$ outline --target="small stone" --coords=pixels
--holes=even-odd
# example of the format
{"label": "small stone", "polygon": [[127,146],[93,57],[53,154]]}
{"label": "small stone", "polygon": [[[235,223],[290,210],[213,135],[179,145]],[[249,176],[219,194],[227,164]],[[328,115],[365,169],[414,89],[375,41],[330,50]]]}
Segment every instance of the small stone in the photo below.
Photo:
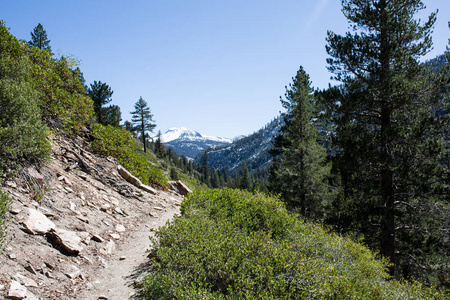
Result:
{"label": "small stone", "polygon": [[155,210],[159,210],[160,211],[165,210],[163,208],[159,207],[154,207]]}
{"label": "small stone", "polygon": [[100,295],[98,298],[98,300],[108,300],[109,298],[105,295]]}
{"label": "small stone", "polygon": [[64,274],[71,279],[73,279],[81,275],[81,271],[76,267],[77,266],[71,265],[70,270],[66,271]]}
{"label": "small stone", "polygon": [[103,219],[103,223],[108,226],[112,226],[111,225],[108,221],[104,220]]}
{"label": "small stone", "polygon": [[20,214],[18,213],[22,212],[22,210],[18,208],[12,208],[8,211],[11,211],[9,212],[15,215]]}
{"label": "small stone", "polygon": [[17,188],[17,184],[13,181],[6,181],[5,184],[10,187],[13,188]]}
{"label": "small stone", "polygon": [[13,260],[17,258],[15,254],[14,253],[10,253],[9,256],[9,258]]}
{"label": "small stone", "polygon": [[70,206],[70,210],[75,211],[76,210],[76,206],[73,202],[69,202]]}
{"label": "small stone", "polygon": [[52,270],[56,267],[54,265],[46,261],[44,261],[44,264],[50,269]]}
{"label": "small stone", "polygon": [[87,231],[84,231],[76,233],[81,237],[83,243],[86,243],[84,244],[89,245],[89,243],[91,239],[90,237],[90,233],[86,232]]}
{"label": "small stone", "polygon": [[65,176],[64,179],[63,179],[66,184],[70,186],[72,186],[72,184]]}
{"label": "small stone", "polygon": [[121,260],[125,260],[126,258],[126,256],[122,256],[118,259]]}
{"label": "small stone", "polygon": [[114,197],[110,197],[110,201],[114,206],[118,206],[119,204],[119,200]]}
{"label": "small stone", "polygon": [[109,235],[113,238],[113,239],[118,240],[120,239],[120,235],[115,233],[113,233]]}
{"label": "small stone", "polygon": [[87,175],[86,175],[82,173],[81,172],[78,176],[84,180],[87,180]]}
{"label": "small stone", "polygon": [[35,275],[37,275],[37,273],[33,266],[32,265],[28,265],[24,267],[26,268],[25,269],[31,273]]}
{"label": "small stone", "polygon": [[73,189],[72,189],[69,187],[64,187],[65,190],[72,193],[74,192]]}
{"label": "small stone", "polygon": [[118,213],[122,215],[126,215],[125,214],[119,207],[115,207],[115,209],[114,209],[116,213]]}
{"label": "small stone", "polygon": [[110,255],[115,249],[115,244],[113,240],[111,240],[106,244],[105,249],[106,253]]}
{"label": "small stone", "polygon": [[46,271],[45,274],[45,276],[51,279],[55,278],[54,277],[50,271]]}
{"label": "small stone", "polygon": [[101,210],[106,212],[107,210],[111,208],[111,205],[107,203],[105,204],[103,204],[100,209],[101,209]]}
{"label": "small stone", "polygon": [[32,201],[32,205],[36,207],[36,208],[40,206],[38,202],[34,200]]}
{"label": "small stone", "polygon": [[63,176],[59,176],[58,179],[58,181],[60,181],[64,180],[65,177]]}
{"label": "small stone", "polygon": [[118,232],[125,232],[126,228],[121,224],[117,224],[115,227],[115,230]]}
{"label": "small stone", "polygon": [[101,242],[100,243],[104,241],[104,240],[100,235],[96,234],[94,234],[91,239],[97,242]]}
{"label": "small stone", "polygon": [[86,218],[82,216],[77,216],[78,219],[83,222],[89,224],[89,219]]}

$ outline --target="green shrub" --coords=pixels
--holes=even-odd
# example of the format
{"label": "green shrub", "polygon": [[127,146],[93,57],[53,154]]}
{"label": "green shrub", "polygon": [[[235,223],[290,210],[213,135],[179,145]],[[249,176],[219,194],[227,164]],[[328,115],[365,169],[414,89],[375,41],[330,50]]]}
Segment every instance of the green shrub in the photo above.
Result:
{"label": "green shrub", "polygon": [[112,125],[105,126],[97,123],[93,125],[93,134],[94,140],[90,143],[94,151],[102,155],[111,156],[117,159],[117,161],[135,176],[139,178],[144,184],[152,184],[157,185],[163,188],[168,188],[168,183],[163,171],[153,166],[152,164],[136,153],[136,145],[129,132],[124,129],[111,126]]}
{"label": "green shrub", "polygon": [[350,240],[328,232],[319,225],[306,223],[287,212],[279,200],[260,194],[255,195],[241,191],[225,189],[193,192],[182,204],[182,216],[158,230],[152,241],[154,246],[151,252],[151,266],[144,285],[146,299],[443,299],[444,297],[433,290],[424,288],[417,284],[408,284],[390,280],[386,272],[386,262],[375,259],[375,254],[365,247]]}
{"label": "green shrub", "polygon": [[34,85],[39,92],[39,106],[42,112],[42,116],[44,120],[61,123],[62,127],[70,132],[76,132],[80,131],[82,125],[91,120],[94,115],[93,104],[92,99],[85,94],[85,89],[79,78],[77,73],[70,69],[68,62],[64,57],[58,60],[53,59],[48,51],[37,48],[24,45],[24,50],[28,55],[33,63],[31,73]]}
{"label": "green shrub", "polygon": [[23,54],[22,49],[23,45],[9,33],[8,29],[0,24],[0,142],[0,172],[10,173],[28,164],[40,164],[49,158],[50,150],[50,144],[47,138],[47,128],[41,120],[41,116],[37,101],[38,92],[33,86],[30,76],[31,64],[27,56]]}
{"label": "green shrub", "polygon": [[9,209],[10,204],[11,200],[7,193],[5,193],[0,190],[0,253],[5,240],[7,226],[6,223],[6,215]]}

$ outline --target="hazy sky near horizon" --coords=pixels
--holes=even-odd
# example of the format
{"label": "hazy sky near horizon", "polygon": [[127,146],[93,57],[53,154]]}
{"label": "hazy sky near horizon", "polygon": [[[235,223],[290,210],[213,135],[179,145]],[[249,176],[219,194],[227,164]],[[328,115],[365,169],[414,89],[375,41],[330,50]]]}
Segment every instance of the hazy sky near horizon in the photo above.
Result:
{"label": "hazy sky near horizon", "polygon": [[[52,51],[57,54],[70,55],[80,60],[80,67],[88,84],[95,80],[105,82],[114,90],[111,104],[120,105],[123,121],[132,119],[129,113],[134,110],[134,104],[141,96],[148,102],[157,125],[155,133],[159,130],[163,133],[171,127],[185,127],[209,135],[231,138],[252,133],[276,117],[282,109],[279,99],[301,64],[310,77],[315,88],[327,88],[331,75],[327,70],[325,44],[327,29],[343,35],[348,30],[348,23],[341,11],[340,0],[303,1],[299,0],[146,0],[119,1],[115,0],[36,1],[16,0],[0,0],[0,19],[4,20],[14,36],[28,41],[32,30],[39,22],[43,25],[51,42]],[[444,52],[450,35],[447,23],[450,19],[450,0],[424,0],[428,8],[420,14],[423,19],[438,8],[438,17],[433,36],[434,48],[425,58],[432,58]]]}

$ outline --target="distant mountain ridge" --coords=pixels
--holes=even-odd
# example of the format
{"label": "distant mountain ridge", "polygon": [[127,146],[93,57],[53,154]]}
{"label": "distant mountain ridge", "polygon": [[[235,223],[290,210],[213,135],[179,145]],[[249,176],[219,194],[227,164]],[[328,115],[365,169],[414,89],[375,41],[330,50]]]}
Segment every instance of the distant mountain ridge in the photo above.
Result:
{"label": "distant mountain ridge", "polygon": [[[208,150],[209,161],[208,159],[209,166],[221,170],[225,170],[232,175],[240,173],[242,169],[245,161],[250,173],[256,177],[267,177],[272,157],[269,153],[269,150],[272,149],[272,141],[274,136],[278,135],[278,131],[282,123],[282,117],[278,117],[256,132],[250,135],[241,138],[228,145],[221,147]],[[195,160],[198,164],[202,164],[203,155],[199,154]]]}
{"label": "distant mountain ridge", "polygon": [[216,147],[228,145],[232,143],[231,139],[217,137],[204,135],[196,131],[192,130],[182,127],[173,127],[168,130],[165,134],[161,135],[161,140],[164,145],[171,148],[180,156],[184,155],[188,158],[194,159],[199,153],[205,150]]}

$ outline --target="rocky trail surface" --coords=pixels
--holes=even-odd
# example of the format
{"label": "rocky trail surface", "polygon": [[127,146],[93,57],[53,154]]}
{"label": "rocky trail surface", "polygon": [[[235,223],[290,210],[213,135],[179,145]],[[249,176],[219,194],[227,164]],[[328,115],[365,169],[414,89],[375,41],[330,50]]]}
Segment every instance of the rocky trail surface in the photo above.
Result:
{"label": "rocky trail surface", "polygon": [[153,234],[154,230],[170,221],[178,213],[184,192],[174,184],[169,191],[155,190],[151,187],[143,185],[124,173],[114,159],[98,157],[89,151],[89,144],[81,137],[71,138],[61,135],[53,138],[52,156],[50,162],[40,169],[29,168],[13,179],[5,180],[1,190],[9,193],[13,201],[9,213],[7,241],[0,255],[0,299],[131,299],[136,292],[133,284],[143,278],[141,266],[148,262],[147,251],[150,246],[149,236]]}

